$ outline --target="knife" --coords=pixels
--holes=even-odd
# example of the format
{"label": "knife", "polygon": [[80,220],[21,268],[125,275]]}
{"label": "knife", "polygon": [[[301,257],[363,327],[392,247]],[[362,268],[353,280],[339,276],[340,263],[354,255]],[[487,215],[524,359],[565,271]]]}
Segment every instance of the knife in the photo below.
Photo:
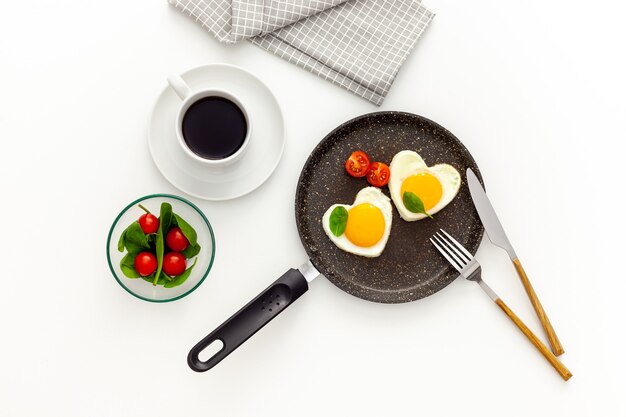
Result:
{"label": "knife", "polygon": [[495,245],[505,250],[512,261],[536,313],[548,338],[549,343],[554,354],[558,356],[564,353],[563,348],[534,290],[522,265],[505,233],[493,207],[490,202],[483,188],[474,172],[469,167],[466,172],[470,193],[482,223],[491,242]]}

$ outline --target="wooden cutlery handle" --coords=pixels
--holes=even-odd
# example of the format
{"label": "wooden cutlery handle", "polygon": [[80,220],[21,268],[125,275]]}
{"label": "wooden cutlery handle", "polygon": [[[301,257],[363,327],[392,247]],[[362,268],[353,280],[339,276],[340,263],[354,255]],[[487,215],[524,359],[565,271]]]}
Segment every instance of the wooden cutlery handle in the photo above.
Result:
{"label": "wooden cutlery handle", "polygon": [[517,258],[512,261],[521,280],[527,294],[540,321],[545,332],[552,350],[556,356],[563,354],[564,350],[547,315],[544,310],[518,258]]}
{"label": "wooden cutlery handle", "polygon": [[494,301],[507,315],[533,344],[548,361],[561,376],[566,381],[573,375],[559,360],[537,337],[499,297]]}

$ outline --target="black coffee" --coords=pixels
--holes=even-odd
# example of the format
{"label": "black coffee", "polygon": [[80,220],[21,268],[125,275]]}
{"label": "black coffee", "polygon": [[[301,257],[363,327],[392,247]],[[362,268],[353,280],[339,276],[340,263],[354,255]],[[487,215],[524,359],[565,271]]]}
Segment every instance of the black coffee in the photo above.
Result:
{"label": "black coffee", "polygon": [[182,123],[182,131],[185,142],[194,153],[206,159],[223,159],[234,154],[243,145],[247,132],[247,125],[245,117],[241,109],[233,102],[225,98],[213,96],[201,99],[191,105],[184,115]]}

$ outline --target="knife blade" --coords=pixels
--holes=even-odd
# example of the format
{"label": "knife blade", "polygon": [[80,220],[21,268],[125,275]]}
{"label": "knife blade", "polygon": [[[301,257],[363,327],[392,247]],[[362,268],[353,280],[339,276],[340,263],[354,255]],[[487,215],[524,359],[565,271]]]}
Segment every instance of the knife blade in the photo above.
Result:
{"label": "knife blade", "polygon": [[469,167],[466,172],[468,184],[471,196],[484,227],[491,242],[495,245],[505,250],[508,254],[512,261],[518,258],[497,216],[495,211],[486,194],[478,178]]}
{"label": "knife blade", "polygon": [[474,172],[469,167],[466,171],[468,184],[471,196],[485,230],[491,242],[495,245],[505,250],[508,254],[514,265],[519,277],[547,336],[551,347],[555,355],[561,355],[564,351],[559,339],[534,289],[504,230],[483,188]]}

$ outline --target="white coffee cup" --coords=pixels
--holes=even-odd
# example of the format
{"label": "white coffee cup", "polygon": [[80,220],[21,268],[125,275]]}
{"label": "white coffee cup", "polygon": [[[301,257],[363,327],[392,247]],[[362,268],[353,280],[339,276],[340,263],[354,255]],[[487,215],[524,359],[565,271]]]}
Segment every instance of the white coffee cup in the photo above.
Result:
{"label": "white coffee cup", "polygon": [[[192,89],[179,75],[171,75],[166,78],[170,86],[180,98],[182,102],[179,108],[176,120],[176,132],[178,141],[182,149],[189,157],[198,162],[207,166],[217,167],[229,165],[241,158],[248,146],[250,140],[251,130],[251,126],[250,119],[245,108],[237,97],[227,90],[211,88]],[[193,104],[202,99],[209,97],[219,97],[224,98],[234,103],[240,109],[244,116],[247,126],[246,135],[242,144],[235,153],[224,158],[218,159],[212,159],[201,156],[192,151],[187,144],[183,135],[183,120],[187,111]]]}

